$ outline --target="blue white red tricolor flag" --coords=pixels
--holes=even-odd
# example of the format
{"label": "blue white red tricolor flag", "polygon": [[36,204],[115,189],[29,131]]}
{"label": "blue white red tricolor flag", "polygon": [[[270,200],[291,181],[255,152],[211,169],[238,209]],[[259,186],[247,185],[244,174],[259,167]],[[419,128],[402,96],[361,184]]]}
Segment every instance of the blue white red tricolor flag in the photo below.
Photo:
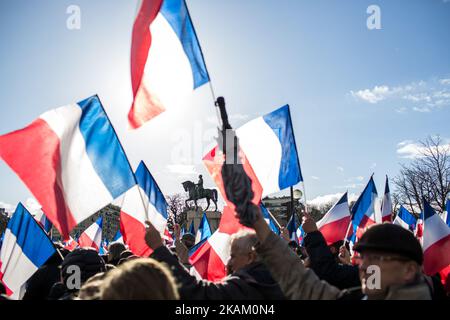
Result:
{"label": "blue white red tricolor flag", "polygon": [[46,216],[42,210],[38,210],[35,214],[34,217],[36,220],[47,233],[48,235],[52,227],[52,223],[50,221]]}
{"label": "blue white red tricolor flag", "polygon": [[78,243],[80,247],[90,247],[95,248],[99,252],[102,244],[102,229],[103,217],[101,216],[81,234],[78,240]]}
{"label": "blue white red tricolor flag", "polygon": [[448,199],[446,203],[446,211],[445,211],[443,216],[442,217],[445,223],[450,227],[450,199]]}
{"label": "blue white red tricolor flag", "polygon": [[289,234],[289,237],[290,241],[294,241],[298,243],[299,243],[298,234],[297,236],[297,231],[299,224],[296,217],[296,213],[292,214],[286,226],[286,228]]}
{"label": "blue white red tricolor flag", "polygon": [[144,238],[146,226],[144,221],[149,220],[162,236],[164,236],[168,217],[167,210],[167,203],[164,196],[150,172],[142,160],[135,173],[138,184],[125,193],[120,215],[120,230],[125,243],[134,254],[138,256],[147,256],[152,252],[145,242]]}
{"label": "blue white red tricolor flag", "polygon": [[25,283],[56,251],[53,244],[44,231],[21,203],[19,203],[13,215],[9,221],[5,232],[4,239],[0,252],[0,280],[4,285],[9,296],[14,299],[20,299],[25,292]]}
{"label": "blue white red tricolor flag", "polygon": [[322,219],[317,222],[318,229],[322,234],[326,240],[328,246],[338,241],[345,239],[346,233],[350,223],[351,223],[351,216],[348,203],[348,197],[346,192],[323,217]]}
{"label": "blue white red tricolor flag", "polygon": [[386,175],[385,189],[384,196],[382,200],[381,207],[381,222],[392,222],[392,214],[393,212],[392,207],[392,203],[390,193],[388,177]]}
{"label": "blue white red tricolor flag", "polygon": [[409,211],[402,206],[401,205],[399,211],[392,224],[396,224],[401,226],[404,228],[413,232],[416,230],[417,218],[412,215]]}
{"label": "blue white red tricolor flag", "polygon": [[275,234],[280,235],[280,229],[277,224],[274,220],[273,216],[270,214],[268,209],[261,203],[260,206],[261,211],[263,215],[264,219],[268,224],[270,228]]}
{"label": "blue white red tricolor flag", "polygon": [[203,215],[196,234],[195,240],[195,244],[197,244],[207,239],[212,234],[211,229],[206,213],[203,213]]}
{"label": "blue white red tricolor flag", "polygon": [[97,95],[76,103],[68,105],[46,112],[26,128],[0,136],[0,156],[23,181],[40,204],[47,217],[60,232],[65,240],[69,238],[69,233],[76,225],[108,204],[136,184],[132,171],[122,147]]}
{"label": "blue white red tricolor flag", "polygon": [[[303,181],[293,130],[289,108],[290,106],[286,105],[270,113],[252,120],[235,131],[239,139],[241,161],[245,171],[252,181],[252,189],[255,195],[253,202],[258,205],[263,196],[282,190]],[[219,151],[217,146],[204,156],[203,160],[206,167],[219,189],[224,199],[226,199],[221,174],[221,169],[224,162],[224,155]],[[232,203],[227,204],[233,207]]]}
{"label": "blue white red tricolor flag", "polygon": [[423,201],[424,213],[423,245],[424,259],[424,272],[428,275],[434,275],[450,265],[450,227],[441,219],[428,202],[424,199]]}
{"label": "blue white red tricolor flag", "polygon": [[356,235],[356,239],[359,239],[366,228],[371,225],[376,223],[375,215],[375,203],[377,196],[377,192],[375,184],[372,177],[371,177],[365,188],[353,206],[351,211],[352,215],[353,231],[354,235]]}
{"label": "blue white red tricolor flag", "polygon": [[73,239],[70,235],[69,240],[63,242],[63,244],[64,248],[70,251],[72,251],[79,246],[79,245],[75,239]]}
{"label": "blue white red tricolor flag", "polygon": [[192,91],[210,81],[198,40],[186,5],[185,0],[142,0],[133,25],[131,49],[131,78],[133,94],[133,102],[128,115],[129,124],[131,128],[137,128],[161,113],[168,109],[180,107]]}
{"label": "blue white red tricolor flag", "polygon": [[124,243],[123,237],[122,235],[120,231],[121,230],[118,230],[115,235],[112,241],[113,242],[117,242],[125,244]]}
{"label": "blue white red tricolor flag", "polygon": [[219,281],[226,276],[226,265],[230,256],[231,235],[241,230],[252,230],[241,225],[235,215],[237,214],[229,207],[225,205],[218,229],[194,252],[190,256],[189,260],[193,267],[194,273],[200,278],[212,281]]}

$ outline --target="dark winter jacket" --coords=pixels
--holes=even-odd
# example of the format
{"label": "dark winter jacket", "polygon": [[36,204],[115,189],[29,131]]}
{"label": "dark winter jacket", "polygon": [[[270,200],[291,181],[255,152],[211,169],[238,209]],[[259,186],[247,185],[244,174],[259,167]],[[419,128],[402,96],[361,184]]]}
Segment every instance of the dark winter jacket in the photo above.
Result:
{"label": "dark winter jacket", "polygon": [[340,289],[344,289],[361,286],[359,276],[358,267],[356,266],[340,264],[335,259],[326,243],[326,241],[320,231],[314,231],[306,235],[304,239],[304,243],[310,259],[310,267],[316,274],[319,278]]}
{"label": "dark winter jacket", "polygon": [[164,246],[156,249],[150,257],[166,264],[170,267],[179,287],[180,298],[188,300],[221,300],[225,299],[232,300],[256,300],[269,299],[282,300],[284,297],[279,286],[274,280],[266,267],[262,263],[258,262],[253,263],[225,278],[219,283],[215,283],[203,280],[198,280],[193,276],[189,274],[188,270],[181,265],[176,255],[172,253]]}

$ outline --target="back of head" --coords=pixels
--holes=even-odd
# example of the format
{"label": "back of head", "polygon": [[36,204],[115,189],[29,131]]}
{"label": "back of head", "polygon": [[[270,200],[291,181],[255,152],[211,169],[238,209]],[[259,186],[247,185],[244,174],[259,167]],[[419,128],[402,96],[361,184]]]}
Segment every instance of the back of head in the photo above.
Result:
{"label": "back of head", "polygon": [[103,260],[99,255],[95,249],[89,248],[77,248],[67,255],[62,263],[61,268],[61,274],[64,284],[67,285],[67,281],[69,277],[74,275],[79,270],[80,274],[81,284],[82,284],[88,279],[98,273],[105,271],[105,264]]}
{"label": "back of head", "polygon": [[173,277],[168,268],[162,264],[150,258],[141,258],[128,261],[121,265],[117,268],[109,272],[103,281],[101,289],[101,300],[172,300],[179,299],[178,291]]}
{"label": "back of head", "polygon": [[124,244],[119,242],[113,242],[115,243],[111,243],[108,248],[108,262],[112,264],[117,265],[118,261],[120,260],[120,256],[122,253],[122,252],[126,251],[126,248]]}

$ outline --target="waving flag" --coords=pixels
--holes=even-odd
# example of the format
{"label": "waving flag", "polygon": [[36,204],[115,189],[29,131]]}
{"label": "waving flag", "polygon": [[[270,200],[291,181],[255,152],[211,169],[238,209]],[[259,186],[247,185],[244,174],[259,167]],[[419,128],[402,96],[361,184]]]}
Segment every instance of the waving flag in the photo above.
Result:
{"label": "waving flag", "polygon": [[388,177],[386,175],[385,191],[381,206],[381,222],[392,222],[392,204],[389,187]]}
{"label": "waving flag", "polygon": [[194,221],[192,220],[190,225],[189,232],[190,233],[193,235],[197,234],[195,232],[194,224]]}
{"label": "waving flag", "polygon": [[42,229],[31,215],[21,203],[19,203],[15,212],[8,223],[0,253],[0,280],[5,286],[8,295],[15,299],[20,299],[25,292],[25,283],[56,251],[51,241]]}
{"label": "waving flag", "polygon": [[193,90],[210,81],[198,40],[184,0],[142,0],[133,28],[131,50],[131,77],[134,100],[128,116],[130,127],[137,128],[167,109],[179,107]]}
{"label": "waving flag", "polygon": [[229,207],[225,205],[218,229],[191,255],[189,260],[193,267],[196,274],[203,279],[214,281],[218,281],[226,276],[226,265],[230,256],[231,235],[241,230],[252,230],[241,225],[235,217],[235,212]]}
{"label": "waving flag", "polygon": [[123,237],[122,235],[120,231],[121,230],[118,230],[115,235],[112,241],[113,242],[117,242],[125,244],[124,243]]}
{"label": "waving flag", "polygon": [[199,225],[199,227],[196,234],[195,242],[196,244],[208,238],[212,234],[211,229],[206,213],[203,213],[202,219]]}
{"label": "waving flag", "polygon": [[326,240],[328,246],[338,241],[345,239],[346,233],[348,228],[351,221],[351,217],[349,208],[348,203],[347,191],[322,218],[322,219],[317,222],[318,229],[322,234]]}
{"label": "waving flag", "polygon": [[64,248],[70,251],[72,251],[79,246],[79,245],[76,240],[74,240],[70,235],[69,240],[63,242],[63,244]]}
{"label": "waving flag", "polygon": [[52,224],[41,209],[34,215],[34,217],[36,220],[41,226],[48,235],[52,227]]}
{"label": "waving flag", "polygon": [[370,225],[375,224],[375,203],[377,195],[377,191],[372,176],[362,193],[354,204],[351,211],[352,215],[353,231],[356,235],[356,238],[359,239],[364,231],[364,229]]}
{"label": "waving flag", "polygon": [[99,248],[99,253],[100,255],[104,255],[108,254],[108,241],[109,240],[105,239],[101,242],[100,250]]}
{"label": "waving flag", "polygon": [[271,215],[270,215],[268,210],[261,202],[260,207],[261,211],[263,215],[264,219],[268,224],[270,228],[274,233],[278,235],[280,234],[280,230],[276,223],[273,219]]}
{"label": "waving flag", "polygon": [[424,217],[423,212],[421,212],[418,219],[417,219],[415,231],[415,235],[418,240],[422,243],[423,237],[423,233]]}
{"label": "waving flag", "polygon": [[303,245],[303,241],[305,236],[305,233],[303,229],[301,223],[297,229],[296,234],[298,240],[298,244]]}
{"label": "waving flag", "polygon": [[402,206],[401,206],[397,215],[393,222],[393,223],[401,226],[405,229],[410,230],[412,233],[416,229],[417,219],[406,209]]}
{"label": "waving flag", "polygon": [[65,106],[44,113],[39,118],[26,128],[0,136],[0,155],[5,161],[18,175],[27,186],[41,205],[42,209],[53,224],[60,232],[64,239],[68,239],[69,233],[76,225],[108,204],[127,190],[136,183],[127,159],[113,128],[97,96],[93,96],[78,103]]}
{"label": "waving flag", "polygon": [[286,226],[287,231],[288,229],[290,240],[293,241],[294,241],[298,243],[298,239],[297,230],[299,224],[297,222],[296,213],[292,214]]}
{"label": "waving flag", "polygon": [[450,199],[448,199],[446,203],[446,208],[445,215],[442,216],[443,219],[446,224],[450,227]]}
{"label": "waving flag", "polygon": [[160,189],[142,160],[137,169],[135,174],[138,185],[130,189],[125,195],[124,201],[121,209],[120,218],[121,231],[124,240],[134,254],[140,256],[147,256],[151,253],[151,249],[147,245],[144,238],[146,225],[144,220],[149,220],[160,233],[164,237],[168,217],[167,212],[167,203]]}
{"label": "waving flag", "polygon": [[423,249],[424,253],[424,270],[427,275],[433,275],[450,265],[450,229],[435,212],[428,202],[424,199],[423,201],[424,211]]}
{"label": "waving flag", "polygon": [[78,240],[78,243],[80,247],[90,247],[94,248],[98,251],[100,251],[101,246],[102,242],[102,226],[103,218],[101,215],[98,219],[81,234]]}
{"label": "waving flag", "polygon": [[[254,193],[253,203],[258,204],[263,196],[273,193],[294,185],[303,180],[299,162],[290,115],[289,106],[285,105],[277,110],[251,121],[236,130],[236,134],[239,138],[240,143],[243,168],[252,181],[252,189]],[[219,189],[224,199],[226,199],[221,173],[221,169],[224,162],[224,156],[219,151],[217,146],[205,155],[203,159],[206,167]],[[228,205],[233,206],[229,202]]]}

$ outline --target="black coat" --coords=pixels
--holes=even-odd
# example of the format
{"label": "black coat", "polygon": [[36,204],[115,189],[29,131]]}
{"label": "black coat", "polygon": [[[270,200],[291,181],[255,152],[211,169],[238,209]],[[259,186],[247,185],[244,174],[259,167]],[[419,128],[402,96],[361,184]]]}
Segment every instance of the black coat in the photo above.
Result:
{"label": "black coat", "polygon": [[253,263],[225,278],[219,284],[204,280],[198,280],[193,276],[189,274],[188,270],[181,265],[176,255],[171,253],[164,245],[154,251],[150,257],[159,261],[167,264],[170,268],[179,286],[180,299],[191,300],[266,300],[270,299],[275,300],[282,300],[284,297],[279,286],[272,277],[265,265],[259,262]]}
{"label": "black coat", "polygon": [[317,275],[321,279],[326,281],[330,284],[340,289],[346,289],[361,286],[359,275],[358,266],[346,265],[338,263],[327,245],[324,237],[318,230],[307,234],[304,239],[304,245],[310,258],[311,268]]}

